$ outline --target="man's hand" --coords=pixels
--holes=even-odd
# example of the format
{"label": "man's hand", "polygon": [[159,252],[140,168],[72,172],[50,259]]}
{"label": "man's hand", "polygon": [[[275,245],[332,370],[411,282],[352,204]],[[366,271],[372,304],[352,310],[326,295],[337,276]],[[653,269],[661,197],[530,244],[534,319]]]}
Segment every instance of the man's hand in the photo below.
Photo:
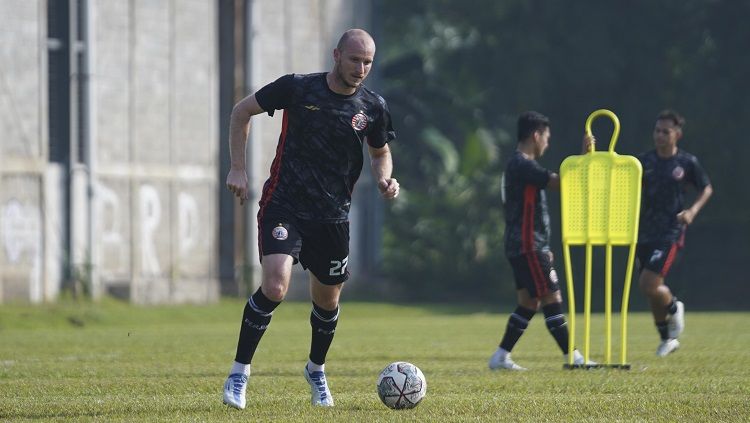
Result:
{"label": "man's hand", "polygon": [[679,222],[686,225],[690,225],[694,219],[695,217],[695,212],[694,212],[690,209],[686,209],[677,214],[677,218],[678,222]]}
{"label": "man's hand", "polygon": [[690,208],[685,209],[677,214],[676,219],[681,223],[685,225],[690,225],[694,220],[696,216],[712,195],[713,189],[710,184],[703,188],[703,190],[699,193],[698,197]]}
{"label": "man's hand", "polygon": [[248,178],[245,170],[240,170],[231,168],[227,176],[226,185],[230,192],[231,192],[240,199],[240,205],[243,205],[248,199]]}
{"label": "man's hand", "polygon": [[585,134],[583,138],[582,147],[582,154],[585,154],[590,151],[594,151],[595,150],[596,142],[596,138],[592,135]]}
{"label": "man's hand", "polygon": [[390,178],[388,179],[381,179],[378,183],[378,188],[383,198],[388,199],[393,199],[397,197],[399,193],[399,184],[395,178]]}

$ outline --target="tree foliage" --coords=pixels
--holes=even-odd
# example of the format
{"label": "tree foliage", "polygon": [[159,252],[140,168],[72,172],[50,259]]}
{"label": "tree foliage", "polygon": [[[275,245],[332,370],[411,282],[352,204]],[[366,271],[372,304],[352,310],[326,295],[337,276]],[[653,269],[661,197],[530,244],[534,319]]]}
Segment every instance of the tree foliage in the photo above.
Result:
{"label": "tree foliage", "polygon": [[[698,156],[711,177],[716,194],[694,226],[693,260],[680,275],[688,280],[684,288],[691,291],[698,266],[714,266],[700,259],[707,255],[737,268],[750,251],[746,241],[727,246],[733,254],[719,258],[711,250],[711,243],[722,242],[721,231],[750,233],[749,198],[741,178],[732,177],[723,169],[729,164],[741,171],[748,169],[748,143],[744,142],[744,123],[750,120],[750,106],[745,98],[750,91],[750,55],[746,54],[750,30],[744,21],[750,13],[750,3],[706,0],[603,2],[596,1],[482,0],[463,2],[443,0],[379,1],[382,27],[377,60],[399,139],[393,146],[398,178],[402,182],[404,197],[389,212],[385,238],[385,265],[390,278],[407,285],[419,297],[445,298],[465,294],[481,299],[513,294],[509,271],[502,254],[503,217],[499,199],[500,179],[505,157],[515,145],[515,118],[523,110],[538,110],[553,119],[551,147],[540,162],[554,170],[565,157],[578,152],[585,119],[594,109],[609,108],[618,115],[623,126],[617,148],[620,154],[633,154],[652,148],[651,131],[657,111],[670,106],[685,114],[688,123],[680,146]],[[593,129],[604,149],[612,131],[608,122],[597,121]],[[559,245],[559,213],[552,195],[553,241]]]}

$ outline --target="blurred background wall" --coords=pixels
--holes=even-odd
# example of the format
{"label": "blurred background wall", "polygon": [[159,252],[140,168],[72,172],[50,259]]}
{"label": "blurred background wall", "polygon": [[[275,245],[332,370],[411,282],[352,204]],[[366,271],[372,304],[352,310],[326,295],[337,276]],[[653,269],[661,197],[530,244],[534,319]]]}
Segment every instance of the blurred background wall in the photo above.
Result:
{"label": "blurred background wall", "polygon": [[61,254],[59,231],[47,230],[59,222],[62,212],[57,187],[62,174],[57,166],[48,164],[48,109],[46,42],[46,27],[43,23],[46,12],[41,2],[5,1],[0,4],[0,36],[2,40],[0,47],[0,146],[0,236],[3,252],[0,256],[0,267],[2,278],[1,300],[20,298],[36,301],[54,297],[59,289],[60,274],[54,259]]}

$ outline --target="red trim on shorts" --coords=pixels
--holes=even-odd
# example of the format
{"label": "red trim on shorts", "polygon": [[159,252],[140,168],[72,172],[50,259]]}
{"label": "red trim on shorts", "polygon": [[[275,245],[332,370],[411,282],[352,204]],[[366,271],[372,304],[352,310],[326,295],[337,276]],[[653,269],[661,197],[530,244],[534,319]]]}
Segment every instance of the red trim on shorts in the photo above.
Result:
{"label": "red trim on shorts", "polygon": [[667,258],[664,265],[661,270],[660,275],[662,278],[666,277],[676,257],[677,252],[680,248],[677,243],[673,243],[670,248]]}
{"label": "red trim on shorts", "polygon": [[678,238],[677,245],[680,249],[684,247],[685,241],[685,235],[686,233],[685,228],[683,225],[683,229],[681,233],[680,232],[680,237]]}
{"label": "red trim on shorts", "polygon": [[526,255],[529,267],[536,289],[536,297],[538,298],[544,295],[548,292],[548,285],[538,258],[537,252],[532,252]]}
{"label": "red trim on shorts", "polygon": [[524,192],[522,219],[521,240],[521,254],[527,254],[534,251],[534,217],[536,202],[536,188],[532,185],[526,185]]}
{"label": "red trim on shorts", "polygon": [[683,225],[683,229],[677,241],[671,245],[670,250],[660,273],[660,277],[666,277],[670,269],[673,264],[679,250],[683,248],[685,243],[685,230]]}
{"label": "red trim on shorts", "polygon": [[257,216],[257,227],[258,229],[257,240],[259,256],[259,261],[262,263],[263,250],[262,245],[262,223],[261,225],[263,215],[264,213],[264,209],[265,208],[261,207]]}
{"label": "red trim on shorts", "polygon": [[259,258],[262,260],[263,253],[262,248],[262,231],[261,222],[266,207],[272,196],[273,192],[277,186],[280,178],[280,169],[286,140],[286,136],[288,125],[288,113],[284,108],[281,132],[280,134],[275,156],[271,166],[268,184],[264,187],[260,202],[260,207],[257,219],[258,225],[258,244]]}
{"label": "red trim on shorts", "polygon": [[522,246],[522,253],[527,257],[527,261],[529,268],[536,290],[537,297],[544,295],[547,291],[547,284],[534,245],[534,217],[535,213],[537,188],[529,183],[524,190],[524,198],[522,220],[522,232],[521,236]]}

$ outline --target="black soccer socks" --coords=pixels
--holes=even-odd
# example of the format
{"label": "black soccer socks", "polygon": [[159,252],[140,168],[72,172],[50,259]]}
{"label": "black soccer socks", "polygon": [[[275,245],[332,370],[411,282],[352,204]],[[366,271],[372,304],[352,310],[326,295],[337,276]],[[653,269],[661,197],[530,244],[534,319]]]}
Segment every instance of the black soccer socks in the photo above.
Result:
{"label": "black soccer socks", "polygon": [[563,315],[561,303],[552,303],[544,306],[543,310],[545,317],[545,323],[550,333],[553,337],[564,354],[568,354],[569,340],[569,334],[566,320],[564,315]]}
{"label": "black soccer socks", "polygon": [[667,312],[671,315],[674,315],[677,311],[677,298],[673,295],[672,298],[670,302],[666,307]]}
{"label": "black soccer socks", "polygon": [[510,352],[528,326],[529,322],[535,314],[535,311],[519,306],[510,316],[507,324],[506,331],[499,346],[505,350]]}
{"label": "black soccer socks", "polygon": [[310,322],[312,330],[312,335],[309,359],[314,363],[320,365],[324,364],[326,356],[333,339],[338,320],[339,312],[338,306],[335,310],[326,310],[313,303],[313,308],[310,315]]}
{"label": "black soccer socks", "polygon": [[248,299],[244,309],[235,361],[245,364],[250,364],[259,342],[271,320],[273,310],[280,304],[267,298],[262,292],[260,288]]}

